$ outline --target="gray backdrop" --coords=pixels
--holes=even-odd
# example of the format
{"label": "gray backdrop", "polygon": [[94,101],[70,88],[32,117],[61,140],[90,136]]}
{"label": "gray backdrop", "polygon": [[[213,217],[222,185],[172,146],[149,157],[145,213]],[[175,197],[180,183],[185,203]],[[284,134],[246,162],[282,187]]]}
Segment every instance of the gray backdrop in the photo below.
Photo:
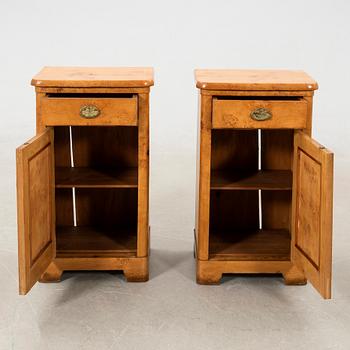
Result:
{"label": "gray backdrop", "polygon": [[[348,87],[350,79],[349,65],[350,3],[344,0],[318,1],[164,1],[8,1],[2,0],[0,4],[1,66],[0,85],[1,116],[0,187],[1,204],[0,221],[0,349],[146,349],[250,349],[254,348],[285,349],[289,348],[348,349],[350,322],[350,268],[349,209],[349,156],[350,120]],[[197,93],[194,82],[193,68],[260,68],[303,69],[319,82],[319,88],[314,97],[314,138],[335,152],[334,259],[334,299],[325,303],[311,287],[285,287],[279,277],[229,277],[218,287],[197,286],[194,282],[195,274],[191,251],[194,221],[195,160],[197,109]],[[153,66],[155,70],[155,84],[151,94],[151,215],[152,237],[151,280],[146,284],[125,284],[121,275],[102,273],[67,274],[62,284],[37,284],[26,298],[17,296],[17,254],[15,188],[15,147],[32,137],[35,131],[35,101],[31,78],[43,65],[120,66]]]}

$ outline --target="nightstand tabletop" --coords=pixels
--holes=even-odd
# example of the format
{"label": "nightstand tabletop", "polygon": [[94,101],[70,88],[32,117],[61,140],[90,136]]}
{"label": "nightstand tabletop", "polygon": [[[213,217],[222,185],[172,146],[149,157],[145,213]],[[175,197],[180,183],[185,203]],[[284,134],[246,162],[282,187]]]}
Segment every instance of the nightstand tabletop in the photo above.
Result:
{"label": "nightstand tabletop", "polygon": [[305,91],[316,90],[318,86],[316,81],[303,71],[293,70],[245,70],[223,69],[196,69],[195,74],[196,86],[201,89],[212,90],[267,90],[296,91],[300,90]]}
{"label": "nightstand tabletop", "polygon": [[31,84],[35,86],[50,87],[114,87],[119,88],[140,87],[148,87],[154,85],[153,76],[153,68],[147,67],[44,67],[32,80]]}

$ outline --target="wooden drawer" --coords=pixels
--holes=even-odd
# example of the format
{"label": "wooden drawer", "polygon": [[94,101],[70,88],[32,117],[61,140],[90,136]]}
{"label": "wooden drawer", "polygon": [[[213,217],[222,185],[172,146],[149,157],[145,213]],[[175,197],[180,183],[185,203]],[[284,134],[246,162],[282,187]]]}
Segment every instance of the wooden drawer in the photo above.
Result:
{"label": "wooden drawer", "polygon": [[302,129],[306,127],[307,115],[307,101],[301,98],[281,100],[265,99],[237,99],[213,98],[212,128],[273,128],[280,129],[284,128],[297,129]]}
{"label": "wooden drawer", "polygon": [[137,125],[137,95],[132,95],[128,96],[118,95],[111,97],[110,95],[104,96],[100,96],[96,95],[91,97],[85,96],[78,97],[74,94],[66,96],[54,95],[43,97],[40,101],[40,112],[43,124],[47,126],[60,125],[89,125],[93,126],[100,125]]}

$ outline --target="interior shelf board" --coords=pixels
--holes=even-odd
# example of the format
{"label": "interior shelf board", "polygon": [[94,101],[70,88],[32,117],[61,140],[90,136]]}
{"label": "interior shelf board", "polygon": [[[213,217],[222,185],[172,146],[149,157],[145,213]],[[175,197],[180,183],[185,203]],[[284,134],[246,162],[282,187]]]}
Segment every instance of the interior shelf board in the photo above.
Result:
{"label": "interior shelf board", "polygon": [[56,188],[70,188],[74,187],[81,188],[137,188],[138,184],[138,179],[137,168],[112,169],[102,168],[76,167],[57,167],[55,175],[56,177]]}
{"label": "interior shelf board", "polygon": [[56,229],[56,237],[57,257],[65,257],[70,256],[79,257],[104,256],[129,257],[136,256],[137,242],[137,235],[136,230],[128,229],[110,229],[88,226],[58,226]]}
{"label": "interior shelf board", "polygon": [[219,232],[221,231],[210,232],[209,245],[209,258],[213,260],[264,261],[281,261],[290,260],[290,246],[291,242],[289,230],[284,230],[256,229],[258,230],[244,231],[231,231]]}
{"label": "interior shelf board", "polygon": [[292,171],[288,170],[265,170],[251,171],[229,170],[212,170],[211,175],[211,189],[234,190],[292,190]]}

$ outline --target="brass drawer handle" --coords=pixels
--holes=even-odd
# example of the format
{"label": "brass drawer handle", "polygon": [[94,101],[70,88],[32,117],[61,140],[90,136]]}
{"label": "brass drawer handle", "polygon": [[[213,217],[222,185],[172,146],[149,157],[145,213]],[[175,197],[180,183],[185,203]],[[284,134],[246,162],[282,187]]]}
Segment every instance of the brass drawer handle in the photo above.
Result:
{"label": "brass drawer handle", "polygon": [[253,120],[260,121],[264,121],[269,119],[272,118],[272,114],[271,111],[266,108],[258,108],[251,112],[250,116]]}
{"label": "brass drawer handle", "polygon": [[99,108],[93,105],[85,105],[80,108],[80,116],[84,118],[96,118],[98,115],[99,117],[100,112]]}

